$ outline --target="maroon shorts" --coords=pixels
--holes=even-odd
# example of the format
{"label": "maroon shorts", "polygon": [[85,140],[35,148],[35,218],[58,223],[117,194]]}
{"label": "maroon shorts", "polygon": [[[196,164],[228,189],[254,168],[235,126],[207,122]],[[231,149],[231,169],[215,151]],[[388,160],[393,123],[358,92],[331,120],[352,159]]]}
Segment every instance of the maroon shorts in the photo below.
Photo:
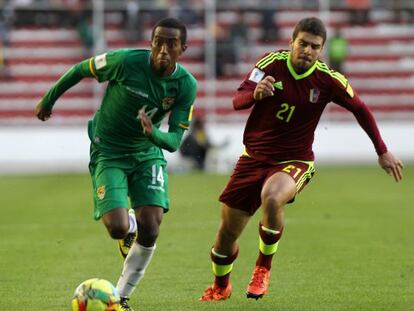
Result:
{"label": "maroon shorts", "polygon": [[218,200],[230,207],[246,211],[252,216],[261,205],[261,194],[262,188],[266,180],[277,172],[284,172],[290,175],[296,183],[297,193],[300,192],[312,177],[315,171],[312,161],[299,161],[297,160],[278,162],[273,165],[258,161],[247,156],[241,156],[238,161],[231,177],[226,187]]}

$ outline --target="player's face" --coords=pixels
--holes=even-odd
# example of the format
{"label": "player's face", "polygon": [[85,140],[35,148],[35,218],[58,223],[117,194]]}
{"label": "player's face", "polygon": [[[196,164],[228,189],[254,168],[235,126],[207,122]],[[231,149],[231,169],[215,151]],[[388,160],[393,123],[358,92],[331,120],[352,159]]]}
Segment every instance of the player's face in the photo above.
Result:
{"label": "player's face", "polygon": [[323,37],[315,35],[305,32],[299,32],[296,38],[290,42],[291,46],[291,61],[292,65],[297,73],[302,73],[306,71],[316,62],[319,57],[323,47]]}
{"label": "player's face", "polygon": [[185,45],[182,45],[180,38],[180,30],[175,28],[157,27],[154,32],[154,34],[151,42],[152,58],[152,65],[157,74],[164,76],[170,75],[174,71],[176,63],[180,55],[185,51],[186,47]]}

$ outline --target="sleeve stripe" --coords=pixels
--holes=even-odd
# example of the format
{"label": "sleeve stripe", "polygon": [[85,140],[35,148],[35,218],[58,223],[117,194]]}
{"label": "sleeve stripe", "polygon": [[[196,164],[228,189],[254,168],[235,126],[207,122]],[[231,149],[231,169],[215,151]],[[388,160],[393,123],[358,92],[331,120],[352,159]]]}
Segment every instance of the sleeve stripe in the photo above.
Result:
{"label": "sleeve stripe", "polygon": [[193,110],[194,106],[193,104],[190,109],[189,116],[188,117],[188,121],[192,121],[193,114]]}
{"label": "sleeve stripe", "polygon": [[95,78],[95,79],[99,79],[98,78],[95,71],[93,66],[93,62],[94,58],[92,58],[94,57],[90,58],[89,63],[89,67],[90,71]]}
{"label": "sleeve stripe", "polygon": [[184,129],[186,130],[190,127],[188,125],[180,124],[179,123],[179,127]]}
{"label": "sleeve stripe", "polygon": [[272,63],[276,60],[280,60],[287,59],[289,54],[287,51],[283,51],[281,52],[272,52],[260,60],[256,63],[256,67],[262,70],[266,67]]}
{"label": "sleeve stripe", "polygon": [[[192,121],[193,111],[194,105],[192,105],[189,112],[188,118],[188,122],[191,122]],[[180,128],[186,129],[185,130],[189,129],[189,125],[181,123],[179,125]]]}

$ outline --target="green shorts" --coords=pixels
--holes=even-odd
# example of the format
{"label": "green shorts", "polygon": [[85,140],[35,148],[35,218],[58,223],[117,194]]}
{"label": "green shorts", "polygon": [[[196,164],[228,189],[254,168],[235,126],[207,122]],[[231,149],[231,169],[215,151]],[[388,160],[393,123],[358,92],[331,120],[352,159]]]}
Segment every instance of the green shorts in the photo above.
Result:
{"label": "green shorts", "polygon": [[99,159],[99,156],[90,162],[89,167],[93,185],[94,201],[94,219],[99,219],[106,213],[111,210],[117,208],[138,208],[142,206],[157,206],[162,207],[166,213],[169,208],[168,185],[168,176],[166,168],[166,161],[161,159],[147,160],[141,163],[138,159],[131,155],[120,158],[112,159]]}

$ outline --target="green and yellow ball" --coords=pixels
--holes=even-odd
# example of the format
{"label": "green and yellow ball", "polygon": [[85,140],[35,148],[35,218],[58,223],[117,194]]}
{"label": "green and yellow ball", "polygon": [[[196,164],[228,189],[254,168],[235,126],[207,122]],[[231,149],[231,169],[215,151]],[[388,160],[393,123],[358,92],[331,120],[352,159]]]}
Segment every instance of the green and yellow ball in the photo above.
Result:
{"label": "green and yellow ball", "polygon": [[73,296],[72,301],[72,311],[116,311],[120,310],[120,298],[119,294],[117,290],[112,283],[104,279],[97,278],[93,278],[85,281],[80,284],[76,289]]}

